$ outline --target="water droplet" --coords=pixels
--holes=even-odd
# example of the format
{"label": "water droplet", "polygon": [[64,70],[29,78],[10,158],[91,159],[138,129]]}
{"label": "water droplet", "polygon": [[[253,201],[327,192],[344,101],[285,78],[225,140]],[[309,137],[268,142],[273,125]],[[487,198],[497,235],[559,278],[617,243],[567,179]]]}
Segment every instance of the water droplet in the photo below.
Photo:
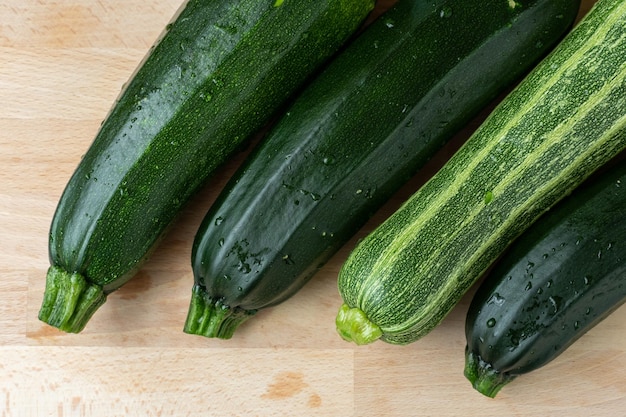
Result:
{"label": "water droplet", "polygon": [[505,298],[500,295],[500,294],[496,292],[489,298],[488,303],[491,304],[495,304],[499,306],[503,305],[505,301]]}
{"label": "water droplet", "polygon": [[244,289],[240,286],[237,287],[237,288],[239,292],[242,292],[243,290]]}
{"label": "water droplet", "polygon": [[449,5],[445,5],[440,9],[439,16],[442,18],[449,18],[451,17],[453,13],[452,9]]}
{"label": "water droplet", "polygon": [[334,163],[334,159],[331,157],[327,157],[323,158],[323,164],[326,165],[332,165]]}
{"label": "water droplet", "polygon": [[487,327],[492,328],[496,325],[496,320],[495,318],[491,318],[486,322]]}
{"label": "water droplet", "polygon": [[526,284],[525,289],[527,291],[528,291],[532,289],[532,284],[530,281]]}
{"label": "water droplet", "polygon": [[294,265],[295,263],[292,258],[288,255],[284,255],[282,258],[283,262],[288,265]]}
{"label": "water droplet", "polygon": [[385,26],[386,24],[387,28],[393,28],[395,24],[395,22],[391,19],[386,19],[385,22]]}
{"label": "water droplet", "polygon": [[224,218],[220,216],[221,217],[217,217],[214,222],[214,225],[217,226],[221,225],[224,219]]}
{"label": "water droplet", "polygon": [[238,270],[243,273],[246,274],[250,273],[251,272],[251,268],[249,264],[245,262],[241,262],[241,260],[238,265]]}
{"label": "water droplet", "polygon": [[554,309],[553,315],[557,313],[560,309],[562,304],[562,298],[558,296],[552,296],[548,298],[551,304]]}
{"label": "water droplet", "polygon": [[221,247],[223,247],[225,242],[225,239],[224,238],[220,238],[218,242],[218,245]]}

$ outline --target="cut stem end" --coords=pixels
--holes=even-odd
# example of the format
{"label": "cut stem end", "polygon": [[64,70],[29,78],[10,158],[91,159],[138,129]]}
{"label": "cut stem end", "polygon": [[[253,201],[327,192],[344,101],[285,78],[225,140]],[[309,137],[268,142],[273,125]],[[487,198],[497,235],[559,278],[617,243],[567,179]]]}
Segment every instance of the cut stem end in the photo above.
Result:
{"label": "cut stem end", "polygon": [[80,273],[70,273],[57,266],[51,266],[48,270],[46,278],[46,284],[43,301],[38,316],[41,321],[68,333],[78,333],[83,330],[85,326],[95,312],[106,300],[106,296],[100,286],[88,282]]}
{"label": "cut stem end", "polygon": [[349,342],[353,342],[359,345],[363,345],[371,343],[379,339],[383,333],[379,326],[370,321],[364,312],[358,308],[351,308],[344,303],[340,308],[336,318],[336,325],[337,331],[343,339]]}
{"label": "cut stem end", "polygon": [[257,311],[250,311],[239,308],[231,308],[225,305],[219,300],[215,300],[208,296],[204,288],[194,284],[188,313],[183,331],[189,334],[199,335],[211,338],[230,339],[238,327],[249,318],[254,315]]}
{"label": "cut stem end", "polygon": [[465,377],[472,383],[473,388],[487,397],[494,398],[503,386],[515,379],[515,375],[499,372],[493,368],[490,364],[486,362],[477,354],[466,348],[466,352],[465,356],[466,360],[464,372]]}

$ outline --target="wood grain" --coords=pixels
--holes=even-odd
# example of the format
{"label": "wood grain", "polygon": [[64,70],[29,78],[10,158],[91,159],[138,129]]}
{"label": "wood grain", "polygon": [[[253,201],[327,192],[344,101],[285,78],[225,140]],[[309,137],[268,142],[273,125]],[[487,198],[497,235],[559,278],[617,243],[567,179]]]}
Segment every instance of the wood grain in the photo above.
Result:
{"label": "wood grain", "polygon": [[[122,86],[179,6],[180,0],[141,2],[134,0],[6,0],[0,4],[0,224],[0,408],[3,416],[370,416],[449,416],[470,415],[495,416],[618,416],[626,407],[626,308],[617,311],[552,363],[533,374],[520,378],[491,401],[473,391],[463,376],[464,318],[471,291],[436,331],[416,343],[402,347],[378,343],[360,348],[344,342],[334,332],[334,318],[341,301],[336,289],[336,275],[350,248],[415,190],[480,122],[482,115],[400,192],[331,260],[301,292],[283,304],[260,313],[228,341],[211,340],[182,333],[192,281],[189,263],[191,241],[202,217],[246,153],[240,154],[217,174],[186,209],[149,262],[131,282],[112,295],[80,335],[67,335],[38,321],[37,314],[42,297],[47,259],[47,233],[56,204],[68,179]],[[380,1],[378,12],[394,2]],[[583,1],[583,13],[594,1]]]}

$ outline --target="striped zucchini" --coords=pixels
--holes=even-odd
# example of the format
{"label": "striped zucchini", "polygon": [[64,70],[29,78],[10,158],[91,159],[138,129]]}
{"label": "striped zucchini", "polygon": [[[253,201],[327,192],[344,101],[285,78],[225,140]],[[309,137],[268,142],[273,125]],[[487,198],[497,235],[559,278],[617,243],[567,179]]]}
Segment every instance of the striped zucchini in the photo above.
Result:
{"label": "striped zucchini", "polygon": [[591,174],[626,147],[626,0],[599,0],[590,12],[547,58],[540,63],[498,106],[480,127],[445,165],[396,212],[358,244],[340,271],[338,286],[344,302],[336,318],[337,331],[347,340],[362,344],[379,339],[395,344],[405,344],[417,340],[437,326],[471,286],[517,236],[543,213]]}

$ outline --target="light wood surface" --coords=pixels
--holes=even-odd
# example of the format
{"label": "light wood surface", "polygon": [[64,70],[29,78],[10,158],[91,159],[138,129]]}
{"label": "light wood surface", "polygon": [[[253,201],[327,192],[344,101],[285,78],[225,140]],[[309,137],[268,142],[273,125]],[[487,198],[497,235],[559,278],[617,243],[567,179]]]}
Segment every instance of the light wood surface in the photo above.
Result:
{"label": "light wood surface", "polygon": [[[37,320],[48,262],[47,243],[48,229],[59,195],[122,86],[180,4],[180,0],[6,0],[0,5],[0,416],[505,416],[621,416],[626,408],[626,308],[619,309],[547,367],[511,382],[494,401],[477,394],[463,377],[464,319],[470,293],[440,326],[422,340],[403,348],[378,342],[361,348],[342,341],[334,331],[334,318],[341,301],[336,289],[336,273],[355,241],[383,219],[426,178],[425,173],[415,178],[348,243],[303,290],[285,303],[262,312],[239,329],[232,340],[220,341],[182,333],[192,281],[189,263],[191,243],[199,221],[245,153],[227,165],[189,205],[150,261],[131,282],[110,297],[80,335],[64,334]],[[432,171],[455,147],[451,145],[428,167]],[[584,12],[594,1],[584,1]]]}

